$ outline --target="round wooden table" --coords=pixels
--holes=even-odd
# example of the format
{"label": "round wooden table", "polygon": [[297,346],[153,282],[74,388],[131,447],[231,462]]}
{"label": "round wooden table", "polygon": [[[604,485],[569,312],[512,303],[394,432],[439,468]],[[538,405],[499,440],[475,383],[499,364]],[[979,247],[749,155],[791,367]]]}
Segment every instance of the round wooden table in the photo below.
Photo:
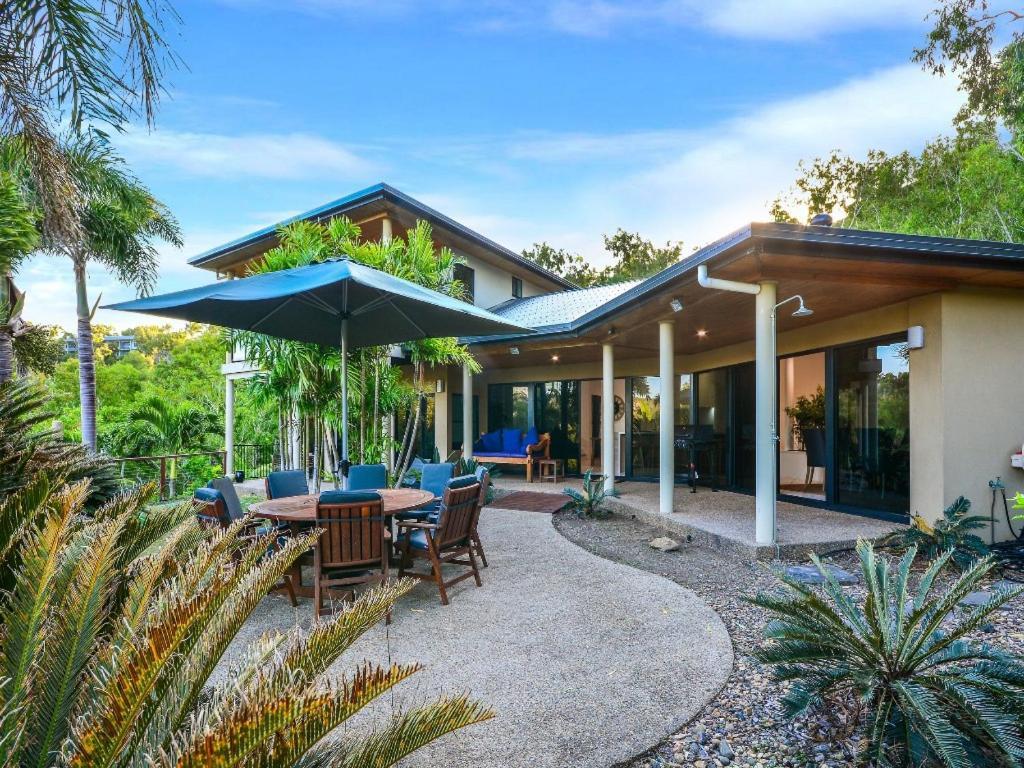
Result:
{"label": "round wooden table", "polygon": [[[304,527],[315,522],[316,518],[318,496],[313,494],[257,502],[250,505],[249,510],[254,516],[276,520],[289,523],[293,533],[300,533]],[[433,493],[416,489],[376,489],[383,499],[383,514],[387,517],[420,508],[434,499]],[[293,587],[298,596],[313,597],[313,588],[302,582],[301,563],[297,560],[290,570]]]}
{"label": "round wooden table", "polygon": [[[253,515],[292,523],[315,522],[318,496],[314,494],[309,494],[253,503],[249,509]],[[420,508],[434,499],[434,495],[427,491],[403,488],[404,489],[379,489],[375,491],[381,495],[383,502],[383,512],[386,517]]]}

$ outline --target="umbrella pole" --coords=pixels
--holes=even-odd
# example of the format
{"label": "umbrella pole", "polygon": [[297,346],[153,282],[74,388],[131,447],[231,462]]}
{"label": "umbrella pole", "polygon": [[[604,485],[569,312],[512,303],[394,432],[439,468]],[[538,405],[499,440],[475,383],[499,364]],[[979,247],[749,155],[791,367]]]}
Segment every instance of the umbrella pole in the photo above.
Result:
{"label": "umbrella pole", "polygon": [[348,472],[349,466],[348,431],[347,366],[348,344],[348,319],[344,317],[341,321],[341,337],[340,341],[341,355],[341,379],[342,401],[342,433],[341,458],[342,488],[347,491],[349,487]]}

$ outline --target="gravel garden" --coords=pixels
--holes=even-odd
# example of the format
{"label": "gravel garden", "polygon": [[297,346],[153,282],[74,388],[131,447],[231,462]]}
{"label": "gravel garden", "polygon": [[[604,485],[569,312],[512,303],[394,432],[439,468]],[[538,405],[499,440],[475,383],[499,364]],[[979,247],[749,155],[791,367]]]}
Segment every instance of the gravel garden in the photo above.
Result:
{"label": "gravel garden", "polygon": [[[735,657],[734,669],[720,693],[687,725],[660,744],[619,768],[667,768],[674,765],[701,768],[735,765],[768,768],[776,766],[820,766],[824,768],[843,768],[859,764],[856,756],[865,747],[866,731],[855,700],[848,696],[794,718],[787,717],[782,701],[791,684],[776,681],[770,668],[755,659],[752,653],[765,645],[764,632],[769,620],[768,612],[746,600],[759,592],[777,593],[781,584],[771,569],[807,565],[806,561],[769,564],[746,561],[685,542],[668,552],[653,548],[651,542],[668,534],[626,513],[581,516],[567,509],[553,517],[554,527],[567,539],[599,556],[662,576],[694,591],[721,616],[732,639]],[[1024,652],[1024,597],[1017,597],[989,616],[968,638],[1019,655]],[[842,592],[861,602],[867,590],[859,577],[860,563],[855,551],[830,552],[822,560],[855,578]],[[996,589],[1006,586],[990,576],[949,616],[951,622]],[[951,563],[935,581],[939,590],[955,579],[959,571]],[[920,578],[924,567],[915,565],[911,586]]]}

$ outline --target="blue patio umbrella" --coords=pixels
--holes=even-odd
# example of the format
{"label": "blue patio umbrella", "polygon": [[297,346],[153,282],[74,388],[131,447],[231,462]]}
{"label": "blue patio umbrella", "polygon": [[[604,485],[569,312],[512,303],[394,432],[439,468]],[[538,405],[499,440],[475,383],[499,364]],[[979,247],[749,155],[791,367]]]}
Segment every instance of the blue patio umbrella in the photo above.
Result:
{"label": "blue patio umbrella", "polygon": [[425,338],[487,336],[531,331],[477,307],[345,258],[320,263],[109,305],[104,308],[142,313],[262,333],[273,337],[340,347],[342,355],[342,469],[347,479],[348,451],[347,354],[349,349],[393,344]]}

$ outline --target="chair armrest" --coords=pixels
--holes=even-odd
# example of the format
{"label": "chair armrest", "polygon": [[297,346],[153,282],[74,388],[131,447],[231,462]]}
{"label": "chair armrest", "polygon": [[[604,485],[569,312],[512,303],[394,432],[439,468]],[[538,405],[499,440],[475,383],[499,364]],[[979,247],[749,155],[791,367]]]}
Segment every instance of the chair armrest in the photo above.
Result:
{"label": "chair armrest", "polygon": [[427,523],[415,521],[398,521],[397,524],[399,528],[411,528],[433,530],[437,530],[439,525],[432,523]]}
{"label": "chair armrest", "polygon": [[218,517],[197,512],[196,516],[200,521],[212,524],[220,525],[220,520]]}

